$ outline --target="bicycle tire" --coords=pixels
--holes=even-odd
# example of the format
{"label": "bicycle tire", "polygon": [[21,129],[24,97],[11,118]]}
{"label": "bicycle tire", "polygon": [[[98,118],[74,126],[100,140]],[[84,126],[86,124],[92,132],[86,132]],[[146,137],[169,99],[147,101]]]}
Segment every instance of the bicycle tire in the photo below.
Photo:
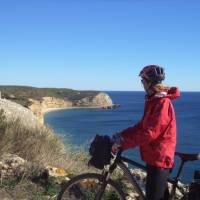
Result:
{"label": "bicycle tire", "polygon": [[[62,188],[57,197],[57,200],[93,200],[92,194],[93,195],[94,195],[93,191],[85,194],[80,190],[88,186],[85,186],[84,184],[84,180],[94,180],[95,186],[96,187],[92,186],[91,189],[95,190],[96,188],[98,191],[98,187],[100,184],[102,179],[102,175],[94,173],[85,173],[87,174],[82,174],[74,177],[63,185]],[[115,182],[113,180],[109,179],[108,182],[108,184],[105,189],[108,189],[108,192],[112,192],[112,188],[114,193],[111,193],[109,194],[111,195],[113,194],[113,199],[112,196],[107,196],[109,193],[107,194],[105,193],[101,200],[125,200],[126,198],[124,193],[121,189],[119,185]],[[117,199],[115,195],[119,195]],[[83,188],[77,188],[77,186]],[[89,184],[85,182],[86,185]]]}

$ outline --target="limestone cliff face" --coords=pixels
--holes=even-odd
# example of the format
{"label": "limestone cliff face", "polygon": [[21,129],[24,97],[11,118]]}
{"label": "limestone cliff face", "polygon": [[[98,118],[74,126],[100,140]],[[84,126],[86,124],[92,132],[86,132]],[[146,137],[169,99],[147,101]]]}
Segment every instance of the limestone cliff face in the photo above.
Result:
{"label": "limestone cliff face", "polygon": [[78,106],[94,107],[101,107],[112,106],[113,104],[112,100],[108,94],[102,92],[93,97],[86,97],[80,100],[75,104]]}
{"label": "limestone cliff face", "polygon": [[108,94],[101,92],[103,93],[100,93],[93,98],[92,103],[93,104],[99,106],[112,106],[113,104],[112,100]]}
{"label": "limestone cliff face", "polygon": [[31,104],[29,107],[30,110],[34,113],[41,123],[45,122],[44,121],[44,113],[49,109],[63,108],[80,107],[101,107],[112,106],[113,104],[112,100],[108,94],[101,92],[95,96],[91,96],[83,98],[81,100],[74,102],[57,98],[53,97],[43,97],[41,101],[37,100],[30,99],[28,100],[32,103]]}
{"label": "limestone cliff face", "polygon": [[60,99],[52,97],[43,97],[41,101],[30,99],[29,99],[32,103],[29,107],[30,110],[34,113],[41,123],[43,123],[44,119],[44,114],[48,109],[57,108],[65,108],[72,107],[73,103],[69,101],[67,101]]}
{"label": "limestone cliff face", "polygon": [[32,127],[39,126],[38,120],[36,116],[28,109],[22,106],[21,105],[11,101],[4,99],[0,99],[0,109],[3,109],[4,111],[5,117],[6,115],[7,120],[14,120],[18,119],[19,120],[28,127]]}

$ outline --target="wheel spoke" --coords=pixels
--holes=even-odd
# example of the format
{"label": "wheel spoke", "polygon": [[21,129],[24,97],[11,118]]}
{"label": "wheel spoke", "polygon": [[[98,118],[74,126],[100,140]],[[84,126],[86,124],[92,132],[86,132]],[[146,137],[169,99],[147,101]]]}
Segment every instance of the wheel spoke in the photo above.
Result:
{"label": "wheel spoke", "polygon": [[116,186],[114,182],[110,181],[106,184],[102,184],[100,180],[102,180],[101,175],[95,174],[88,174],[90,175],[81,176],[81,175],[69,181],[64,188],[60,193],[58,196],[58,200],[124,200],[123,192]]}

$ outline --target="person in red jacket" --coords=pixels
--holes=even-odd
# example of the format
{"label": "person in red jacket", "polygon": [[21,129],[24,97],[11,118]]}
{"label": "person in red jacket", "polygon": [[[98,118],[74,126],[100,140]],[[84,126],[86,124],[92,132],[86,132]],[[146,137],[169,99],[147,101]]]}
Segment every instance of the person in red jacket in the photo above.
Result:
{"label": "person in red jacket", "polygon": [[178,88],[174,87],[170,88],[163,86],[162,82],[165,78],[165,73],[163,68],[157,65],[148,65],[142,69],[139,75],[141,77],[141,81],[146,92],[144,114],[140,122],[135,125],[124,130],[113,138],[115,142],[112,147],[112,151],[115,153],[120,149],[124,150],[138,146],[140,146],[140,151],[142,159],[147,163],[146,195],[147,200],[160,200],[167,199],[168,192],[167,187],[167,179],[174,164],[174,158],[176,143],[176,119],[174,109],[171,101],[180,95]]}

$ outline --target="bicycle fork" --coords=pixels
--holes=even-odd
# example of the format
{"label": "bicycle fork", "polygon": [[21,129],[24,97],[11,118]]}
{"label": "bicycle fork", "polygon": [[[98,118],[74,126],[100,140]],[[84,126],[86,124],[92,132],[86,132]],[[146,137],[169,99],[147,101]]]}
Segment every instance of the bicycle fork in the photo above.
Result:
{"label": "bicycle fork", "polygon": [[106,187],[111,174],[109,171],[103,170],[102,175],[102,179],[100,185],[101,183],[101,185],[100,189],[95,197],[95,200],[101,200],[102,197]]}

